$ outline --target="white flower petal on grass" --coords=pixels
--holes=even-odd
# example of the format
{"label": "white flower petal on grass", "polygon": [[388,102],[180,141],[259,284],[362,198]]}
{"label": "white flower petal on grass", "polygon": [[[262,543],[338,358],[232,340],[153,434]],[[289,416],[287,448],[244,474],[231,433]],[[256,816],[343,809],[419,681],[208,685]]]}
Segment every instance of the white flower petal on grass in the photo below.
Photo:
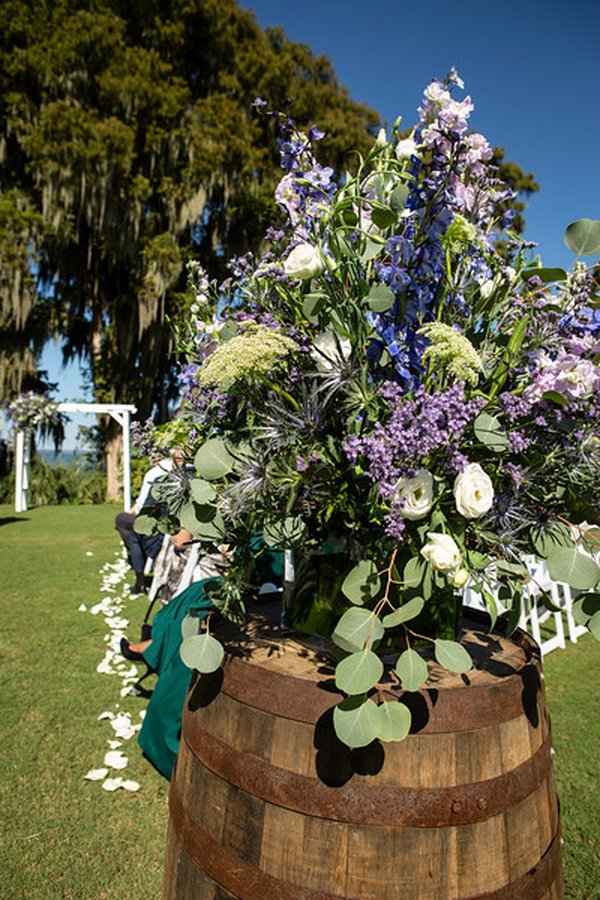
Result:
{"label": "white flower petal on grass", "polygon": [[87,609],[86,605],[82,603],[78,608],[78,611],[85,612],[87,611]]}
{"label": "white flower petal on grass", "polygon": [[139,716],[142,720],[145,718],[146,714],[146,709],[143,709],[139,711]]}
{"label": "white flower petal on grass", "polygon": [[116,740],[108,740],[107,742],[109,746],[112,750],[114,750],[122,746],[122,741]]}
{"label": "white flower petal on grass", "polygon": [[119,750],[110,750],[105,754],[104,761],[105,765],[117,770],[124,769],[128,764],[128,758]]}
{"label": "white flower petal on grass", "polygon": [[121,787],[123,783],[123,779],[120,777],[114,778],[109,778],[104,781],[102,785],[102,788],[107,791],[111,792],[115,791]]}
{"label": "white flower petal on grass", "polygon": [[125,740],[129,740],[136,733],[130,719],[124,714],[120,714],[111,721],[111,726],[115,732],[116,736]]}
{"label": "white flower petal on grass", "polygon": [[101,780],[107,776],[108,772],[108,768],[104,767],[105,768],[93,769],[87,772],[83,777],[84,779],[92,781],[96,781]]}
{"label": "white flower petal on grass", "polygon": [[110,711],[103,711],[98,717],[98,721],[100,721],[106,719],[114,719],[114,713]]}
{"label": "white flower petal on grass", "polygon": [[92,551],[86,551],[86,556],[90,557],[94,555]]}
{"label": "white flower petal on grass", "polygon": [[122,783],[121,787],[125,790],[132,792],[138,791],[140,786],[139,783],[133,780],[126,780]]}

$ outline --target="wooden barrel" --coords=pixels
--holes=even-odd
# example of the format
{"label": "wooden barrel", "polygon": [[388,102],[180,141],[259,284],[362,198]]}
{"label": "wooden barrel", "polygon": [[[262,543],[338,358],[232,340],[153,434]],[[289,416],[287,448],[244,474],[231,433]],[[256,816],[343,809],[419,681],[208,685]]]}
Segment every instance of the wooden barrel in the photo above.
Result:
{"label": "wooden barrel", "polygon": [[334,686],[332,663],[294,639],[271,640],[264,632],[227,657],[221,673],[194,679],[185,704],[181,745],[170,793],[170,819],[165,879],[165,898],[208,900],[234,897],[249,900],[325,900],[329,898],[404,898],[408,900],[455,898],[514,900],[563,897],[559,813],[552,772],[551,737],[537,647],[522,631],[510,639],[473,627],[465,630],[463,639],[477,665],[467,676],[453,675],[431,663],[429,688],[403,697],[413,711],[413,730],[406,740],[351,751],[337,740],[332,729],[332,707],[341,699]]}

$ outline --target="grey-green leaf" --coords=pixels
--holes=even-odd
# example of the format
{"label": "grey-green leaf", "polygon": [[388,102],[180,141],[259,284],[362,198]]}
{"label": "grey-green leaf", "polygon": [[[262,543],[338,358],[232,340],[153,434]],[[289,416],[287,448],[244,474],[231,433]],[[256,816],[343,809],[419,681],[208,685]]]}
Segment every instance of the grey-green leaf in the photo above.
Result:
{"label": "grey-green leaf", "polygon": [[478,440],[494,452],[501,453],[508,447],[508,439],[500,422],[496,417],[485,413],[480,413],[474,421],[474,428],[475,434]]}
{"label": "grey-green leaf", "polygon": [[384,668],[382,661],[373,651],[367,649],[353,653],[339,662],[336,669],[335,681],[338,688],[348,694],[353,695],[366,693],[380,681]]}
{"label": "grey-green leaf", "polygon": [[521,277],[526,280],[534,276],[538,277],[543,283],[549,283],[566,280],[566,272],[560,268],[550,268],[540,267],[538,268],[530,268],[521,272]]}
{"label": "grey-green leaf", "polygon": [[403,740],[409,733],[411,725],[411,714],[408,708],[402,703],[398,701],[389,701],[381,704],[377,707],[378,721],[377,737],[383,742],[399,741]]}
{"label": "grey-green leaf", "polygon": [[580,590],[590,590],[600,579],[600,568],[594,559],[585,555],[575,548],[562,547],[555,550],[548,556],[547,561],[548,568],[551,578],[556,581],[567,583],[573,588]]}
{"label": "grey-green leaf", "polygon": [[469,671],[472,667],[472,660],[469,654],[461,644],[455,641],[439,639],[435,641],[435,657],[439,664],[452,671],[461,674]]}
{"label": "grey-green leaf", "polygon": [[595,255],[600,253],[600,221],[583,218],[567,226],[564,237],[564,241],[568,248],[579,256],[588,256]]}
{"label": "grey-green leaf", "polygon": [[195,457],[194,463],[196,470],[201,477],[209,481],[219,480],[232,471],[234,463],[234,461],[226,446],[225,442],[219,438],[212,438],[205,442],[198,450]]}
{"label": "grey-green leaf", "polygon": [[361,560],[348,574],[344,579],[341,590],[348,599],[355,605],[362,605],[368,600],[376,596],[379,592],[381,588],[381,582],[377,571],[377,567],[373,561],[369,560]]}
{"label": "grey-green leaf", "polygon": [[384,633],[382,624],[372,611],[357,607],[353,607],[345,612],[338,622],[332,634],[332,640],[345,651],[352,653],[372,645],[374,641],[380,640]]}
{"label": "grey-green leaf", "polygon": [[199,617],[186,614],[181,623],[181,634],[183,639],[193,636],[198,634],[200,621]]}
{"label": "grey-green leaf", "polygon": [[202,479],[192,479],[190,482],[190,493],[193,500],[198,503],[203,504],[210,503],[216,498],[216,490],[210,483]]}
{"label": "grey-green leaf", "polygon": [[350,748],[368,746],[377,736],[380,723],[377,707],[374,702],[363,696],[348,697],[335,707],[333,714],[334,729],[339,739]]}
{"label": "grey-green leaf", "polygon": [[224,649],[220,642],[211,635],[206,633],[189,636],[183,641],[180,648],[180,656],[185,665],[202,673],[207,674],[212,672],[219,668],[224,654]]}
{"label": "grey-green leaf", "polygon": [[372,287],[366,298],[366,301],[370,309],[375,312],[387,312],[393,305],[395,300],[395,296],[392,290],[386,284],[379,284]]}
{"label": "grey-green leaf", "polygon": [[391,628],[417,617],[422,610],[425,602],[422,597],[416,597],[401,606],[393,612],[385,616],[382,620],[383,628]]}
{"label": "grey-green leaf", "polygon": [[600,640],[600,611],[597,611],[590,619],[587,624],[587,626],[590,631],[596,639]]}
{"label": "grey-green leaf", "polygon": [[397,661],[395,669],[396,673],[400,679],[403,687],[406,691],[413,692],[418,690],[426,683],[428,676],[428,668],[425,661],[418,652],[411,648],[403,652]]}

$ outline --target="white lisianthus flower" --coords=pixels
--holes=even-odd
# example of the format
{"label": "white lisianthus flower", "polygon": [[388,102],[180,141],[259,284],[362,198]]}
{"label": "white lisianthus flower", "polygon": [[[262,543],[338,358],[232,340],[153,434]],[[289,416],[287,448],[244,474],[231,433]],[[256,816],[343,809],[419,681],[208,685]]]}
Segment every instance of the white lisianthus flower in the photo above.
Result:
{"label": "white lisianthus flower", "polygon": [[446,534],[433,532],[427,533],[428,543],[421,548],[420,553],[434,569],[446,573],[451,573],[456,571],[460,566],[461,562],[460,549],[452,537]]}
{"label": "white lisianthus flower", "polygon": [[457,511],[467,519],[476,519],[487,513],[494,503],[494,490],[491,480],[478,463],[470,464],[456,477],[453,490]]}
{"label": "white lisianthus flower", "polygon": [[411,520],[418,520],[424,518],[431,510],[433,503],[433,477],[426,469],[418,469],[412,477],[404,477],[399,479],[395,487],[396,494],[401,503],[400,513],[405,518]]}
{"label": "white lisianthus flower", "polygon": [[380,128],[379,132],[378,133],[376,141],[378,145],[384,145],[387,143],[387,139],[386,132],[385,128]]}
{"label": "white lisianthus flower", "polygon": [[323,270],[324,264],[322,255],[319,248],[305,242],[298,245],[293,249],[283,263],[283,267],[286,274],[294,278],[301,279],[306,279],[311,278],[318,274]]}
{"label": "white lisianthus flower", "polygon": [[398,141],[395,148],[395,153],[398,160],[401,161],[409,158],[414,155],[417,155],[417,145],[413,138],[407,138]]}
{"label": "white lisianthus flower", "polygon": [[331,331],[321,333],[315,337],[310,355],[319,370],[323,372],[328,372],[340,367],[341,364],[351,356],[352,346],[350,339],[341,338]]}

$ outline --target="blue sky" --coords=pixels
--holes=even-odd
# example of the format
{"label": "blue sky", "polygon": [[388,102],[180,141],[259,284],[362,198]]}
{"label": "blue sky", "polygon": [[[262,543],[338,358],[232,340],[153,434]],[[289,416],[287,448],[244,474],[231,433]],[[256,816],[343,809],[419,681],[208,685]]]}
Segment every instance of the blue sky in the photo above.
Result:
{"label": "blue sky", "polygon": [[[526,238],[537,241],[545,264],[568,267],[574,258],[562,241],[566,225],[582,217],[600,219],[600,140],[598,38],[600,31],[600,4],[595,0],[557,0],[492,3],[476,0],[449,2],[406,3],[401,0],[306,0],[300,3],[271,0],[245,0],[239,5],[253,9],[261,26],[282,25],[291,39],[310,45],[314,51],[329,56],[340,79],[355,100],[368,102],[390,126],[399,114],[406,126],[414,123],[422,92],[432,77],[443,77],[453,64],[465,82],[465,89],[476,105],[470,123],[494,145],[505,147],[507,156],[535,175],[541,190],[529,201]],[[41,361],[52,379],[60,383],[57,400],[84,400],[78,365],[62,372],[59,352],[52,346]],[[77,423],[70,426],[65,447],[73,446]]]}

